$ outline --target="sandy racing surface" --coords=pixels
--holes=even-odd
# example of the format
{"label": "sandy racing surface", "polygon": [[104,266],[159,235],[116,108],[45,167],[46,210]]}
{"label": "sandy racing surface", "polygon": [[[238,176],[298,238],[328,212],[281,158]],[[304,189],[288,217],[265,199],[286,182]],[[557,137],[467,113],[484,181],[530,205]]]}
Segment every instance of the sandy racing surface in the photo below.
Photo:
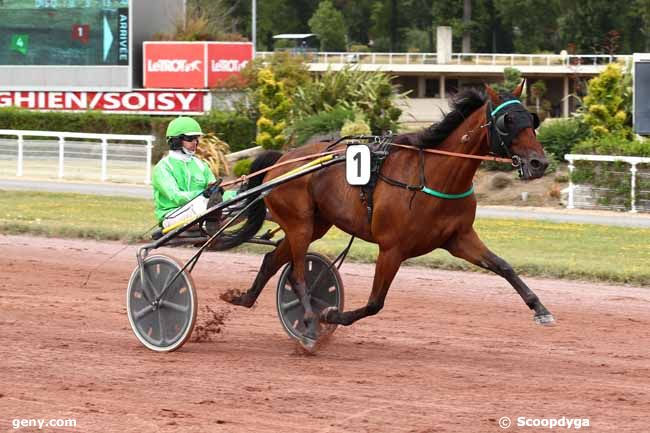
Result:
{"label": "sandy racing surface", "polygon": [[[284,333],[274,311],[275,278],[252,310],[231,307],[218,300],[219,293],[231,288],[246,289],[256,273],[261,257],[227,253],[206,253],[194,272],[200,307],[198,324],[216,314],[224,323],[212,326],[201,342],[190,342],[177,352],[159,355],[142,347],[130,330],[125,311],[125,288],[135,263],[135,247],[131,246],[93,272],[85,287],[87,274],[123,246],[117,243],[7,236],[0,236],[0,431],[38,431],[28,428],[13,430],[11,420],[19,418],[75,418],[77,428],[47,431],[110,432],[499,432],[498,420],[506,415],[515,424],[506,431],[570,431],[566,428],[516,427],[517,417],[589,419],[589,432],[647,432],[650,426],[650,289],[599,284],[527,278],[527,282],[558,319],[558,326],[546,328],[535,325],[528,309],[505,280],[483,274],[401,268],[381,314],[337,330],[329,345],[314,356],[302,355]],[[348,263],[342,267],[347,309],[363,305],[369,292],[373,267]],[[192,251],[177,249],[170,254],[187,258]]]}

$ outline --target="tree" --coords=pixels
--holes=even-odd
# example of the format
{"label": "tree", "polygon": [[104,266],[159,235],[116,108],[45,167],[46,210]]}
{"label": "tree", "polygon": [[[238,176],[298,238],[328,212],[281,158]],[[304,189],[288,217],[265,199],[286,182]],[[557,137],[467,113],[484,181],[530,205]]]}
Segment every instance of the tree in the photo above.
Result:
{"label": "tree", "polygon": [[[512,38],[515,51],[521,53],[533,53],[537,51],[557,51],[561,48],[559,39],[557,35],[558,29],[557,21],[560,14],[560,0],[494,0],[494,6],[502,23],[512,32]],[[535,13],[535,11],[543,11],[543,13]],[[525,31],[532,28],[534,31]]]}
{"label": "tree", "polygon": [[615,30],[623,35],[626,25],[626,18],[629,14],[630,6],[629,2],[614,2],[610,0],[588,0],[577,2],[570,0],[561,0],[562,15],[558,18],[559,31],[563,44],[575,43],[578,53],[602,53],[608,32]]}
{"label": "tree", "polygon": [[472,0],[464,0],[463,5],[463,24],[465,28],[462,37],[462,51],[466,53],[471,52],[471,34],[469,30],[469,26],[471,22],[472,14]]}
{"label": "tree", "polygon": [[466,15],[464,7],[464,2],[449,0],[434,2],[430,9],[434,28],[438,26],[451,26],[453,30],[453,42],[455,51],[463,51],[462,42],[464,35],[466,42],[468,35],[474,46],[473,51],[478,52],[489,51],[491,46],[491,18],[489,12],[486,8],[485,2],[476,2],[471,4],[471,17]]}
{"label": "tree", "polygon": [[[492,85],[492,88],[498,93],[512,93],[516,87],[520,84],[522,80],[522,76],[520,71],[516,68],[506,67],[503,72],[504,76],[504,80],[503,83],[497,83]],[[522,98],[524,97],[522,92]]]}
{"label": "tree", "polygon": [[331,0],[322,0],[316,11],[309,21],[309,25],[312,32],[319,36],[321,47],[321,51],[346,51],[346,40],[347,30],[345,21],[341,12],[335,9]]}

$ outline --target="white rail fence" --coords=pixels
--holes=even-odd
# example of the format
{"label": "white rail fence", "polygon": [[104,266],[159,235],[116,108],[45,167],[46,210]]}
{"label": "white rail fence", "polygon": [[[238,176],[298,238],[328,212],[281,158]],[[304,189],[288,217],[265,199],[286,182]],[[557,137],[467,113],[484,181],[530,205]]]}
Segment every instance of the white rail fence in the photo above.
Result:
{"label": "white rail fence", "polygon": [[[522,66],[533,66],[537,65],[552,66],[605,65],[611,63],[621,63],[627,66],[632,60],[632,55],[571,55],[549,54],[519,54],[515,53],[507,54],[477,53],[452,53],[450,64],[499,65]],[[305,56],[310,63],[335,63],[339,64],[350,63],[358,63],[378,65],[387,64],[437,64],[437,53],[406,53],[374,52],[306,52],[295,51],[294,54]],[[264,59],[272,56],[274,52],[257,52],[256,57]]]}
{"label": "white rail fence", "polygon": [[0,175],[23,177],[23,176],[68,179],[94,180],[151,184],[152,150],[155,137],[148,135],[132,135],[10,130],[0,130]]}
{"label": "white rail fence", "polygon": [[[597,208],[621,210],[628,210],[627,206],[621,203],[603,204],[600,202],[604,195],[615,190],[609,188],[597,187],[587,184],[575,185],[571,179],[576,167],[575,162],[580,161],[605,162],[615,162],[620,161],[630,165],[629,171],[630,179],[630,201],[629,212],[635,213],[639,211],[650,212],[650,188],[646,190],[638,188],[638,179],[647,180],[646,185],[650,182],[650,157],[639,157],[592,155],[568,154],[564,157],[569,163],[569,172],[570,178],[567,208]],[[624,172],[608,171],[609,175],[625,176],[628,174]],[[641,171],[637,167],[642,164],[648,164],[648,169]],[[648,198],[639,198],[639,196],[644,196]],[[624,201],[625,197],[620,197]]]}

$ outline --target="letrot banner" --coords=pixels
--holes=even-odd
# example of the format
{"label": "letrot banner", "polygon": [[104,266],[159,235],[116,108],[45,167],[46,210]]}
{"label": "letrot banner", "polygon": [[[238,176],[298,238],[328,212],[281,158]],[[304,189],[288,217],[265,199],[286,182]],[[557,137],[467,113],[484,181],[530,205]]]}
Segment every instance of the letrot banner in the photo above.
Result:
{"label": "letrot banner", "polygon": [[253,48],[251,43],[219,42],[145,42],[143,50],[143,82],[145,88],[168,89],[202,89],[220,87],[241,75],[241,70],[253,59]]}
{"label": "letrot banner", "polygon": [[143,91],[121,92],[70,92],[10,91],[0,92],[0,107],[18,107],[35,110],[68,111],[80,111],[97,110],[106,112],[125,113],[160,114],[202,114],[210,109],[211,99],[209,93],[203,92],[179,91]]}

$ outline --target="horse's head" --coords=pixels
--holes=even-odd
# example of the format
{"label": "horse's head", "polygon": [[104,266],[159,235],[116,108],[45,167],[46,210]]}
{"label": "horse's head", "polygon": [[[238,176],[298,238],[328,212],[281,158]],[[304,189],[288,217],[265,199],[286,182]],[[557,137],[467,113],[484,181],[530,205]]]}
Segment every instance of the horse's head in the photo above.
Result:
{"label": "horse's head", "polygon": [[486,85],[488,97],[487,110],[486,116],[489,127],[488,139],[491,153],[501,157],[512,157],[514,165],[518,167],[521,179],[533,179],[541,177],[544,173],[548,165],[541,143],[537,140],[535,130],[539,125],[539,120],[536,114],[531,114],[519,100],[525,83],[524,79],[511,95],[503,94],[499,95],[490,87]]}

